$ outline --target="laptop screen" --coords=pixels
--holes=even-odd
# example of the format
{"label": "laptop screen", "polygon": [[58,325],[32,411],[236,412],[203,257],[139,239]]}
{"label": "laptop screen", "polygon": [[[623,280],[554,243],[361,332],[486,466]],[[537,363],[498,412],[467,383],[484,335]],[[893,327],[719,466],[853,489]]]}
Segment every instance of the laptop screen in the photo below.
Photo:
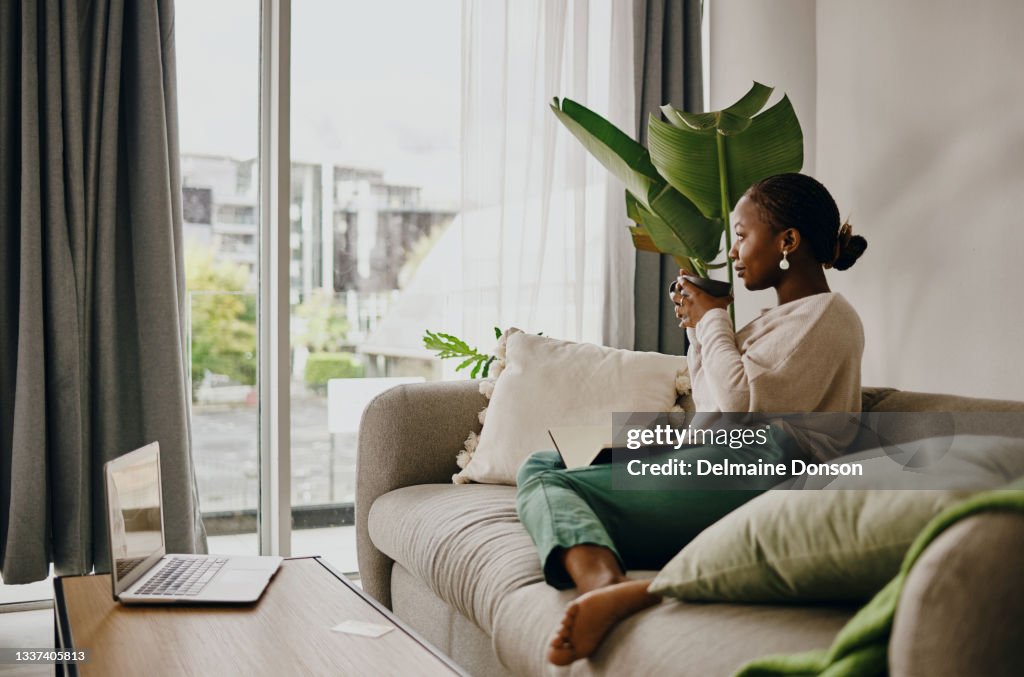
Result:
{"label": "laptop screen", "polygon": [[153,443],[108,462],[105,467],[107,506],[113,585],[115,596],[124,590],[164,554],[159,456],[159,443]]}

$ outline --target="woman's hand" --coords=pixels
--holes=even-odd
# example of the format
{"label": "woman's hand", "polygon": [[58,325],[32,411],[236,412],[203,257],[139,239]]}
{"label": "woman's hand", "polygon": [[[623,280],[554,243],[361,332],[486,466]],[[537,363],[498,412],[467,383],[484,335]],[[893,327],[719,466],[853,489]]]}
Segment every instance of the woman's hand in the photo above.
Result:
{"label": "woman's hand", "polygon": [[724,297],[716,297],[708,294],[681,276],[685,271],[681,271],[670,297],[676,306],[675,314],[681,321],[679,327],[695,327],[707,312],[715,308],[725,309],[732,303],[733,299],[731,295]]}

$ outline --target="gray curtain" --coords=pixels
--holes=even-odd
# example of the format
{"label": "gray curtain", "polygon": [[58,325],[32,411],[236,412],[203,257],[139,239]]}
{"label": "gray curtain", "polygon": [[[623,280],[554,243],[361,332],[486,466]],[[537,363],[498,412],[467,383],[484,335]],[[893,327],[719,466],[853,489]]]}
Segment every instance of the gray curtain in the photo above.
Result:
{"label": "gray curtain", "polygon": [[[634,28],[636,103],[638,122],[638,138],[646,146],[648,115],[660,115],[659,107],[666,103],[688,111],[703,111],[701,52],[701,0],[634,0]],[[635,350],[650,350],[679,355],[684,351],[685,333],[679,328],[672,304],[667,295],[668,285],[678,276],[678,267],[670,257],[647,252],[637,252],[634,289],[636,314],[634,344]]]}
{"label": "gray curtain", "polygon": [[191,456],[185,347],[185,304],[176,103],[173,1],[167,0],[11,0],[0,4],[0,245],[0,563],[5,583],[23,583],[46,577],[51,560],[58,575],[110,569],[103,505],[102,466],[104,462],[153,440],[161,443],[167,548],[174,553],[206,550]]}

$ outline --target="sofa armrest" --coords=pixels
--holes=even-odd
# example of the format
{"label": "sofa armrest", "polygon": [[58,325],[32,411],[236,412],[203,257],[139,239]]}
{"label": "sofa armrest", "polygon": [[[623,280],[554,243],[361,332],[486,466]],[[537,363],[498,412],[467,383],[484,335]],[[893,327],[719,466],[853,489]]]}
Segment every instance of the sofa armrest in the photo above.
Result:
{"label": "sofa armrest", "polygon": [[374,398],[364,411],[360,426],[356,467],[355,515],[359,569],[364,590],[390,609],[390,578],[393,561],[375,548],[368,535],[368,516],[375,498],[398,488],[420,484],[451,482],[451,476],[459,470],[454,460],[470,431],[480,432],[478,413],[488,402],[479,392],[479,381],[448,381],[396,386]]}
{"label": "sofa armrest", "polygon": [[894,620],[889,650],[890,674],[897,676],[920,675],[934,676],[975,674],[982,675],[1024,675],[1024,651],[1021,646],[1024,628],[1024,514],[992,511],[965,518],[938,536],[920,556],[906,579]]}

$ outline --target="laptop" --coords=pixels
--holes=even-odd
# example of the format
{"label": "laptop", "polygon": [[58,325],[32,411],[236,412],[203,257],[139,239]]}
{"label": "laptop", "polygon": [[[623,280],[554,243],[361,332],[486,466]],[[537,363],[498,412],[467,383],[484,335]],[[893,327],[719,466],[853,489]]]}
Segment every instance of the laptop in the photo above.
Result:
{"label": "laptop", "polygon": [[569,469],[612,462],[612,431],[610,425],[586,425],[552,427],[548,432],[557,451],[561,457],[565,467]]}
{"label": "laptop", "polygon": [[104,464],[106,509],[112,570],[111,575],[113,599],[125,604],[184,603],[245,603],[257,601],[280,565],[282,558],[274,556],[230,556],[166,554],[161,489],[159,444],[155,442]]}

